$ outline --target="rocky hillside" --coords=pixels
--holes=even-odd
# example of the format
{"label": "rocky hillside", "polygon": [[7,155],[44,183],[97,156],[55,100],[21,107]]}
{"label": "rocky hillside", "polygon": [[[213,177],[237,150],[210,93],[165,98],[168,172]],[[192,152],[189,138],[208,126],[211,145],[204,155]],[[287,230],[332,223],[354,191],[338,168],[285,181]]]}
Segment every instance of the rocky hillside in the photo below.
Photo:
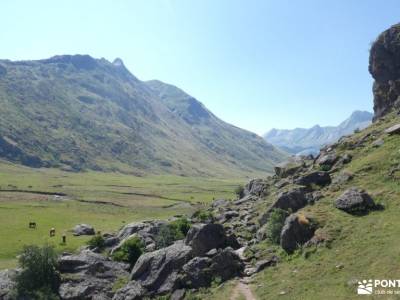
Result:
{"label": "rocky hillside", "polygon": [[352,133],[356,130],[365,128],[371,123],[373,115],[369,112],[365,111],[356,111],[351,114],[351,116],[337,126],[329,126],[323,127],[316,125],[311,128],[306,129],[304,128],[298,128],[291,130],[272,129],[263,136],[270,143],[277,147],[281,148],[289,153],[297,155],[318,154],[321,147],[336,142],[341,137]]}
{"label": "rocky hillside", "polygon": [[142,82],[128,71],[121,60],[117,59],[112,63],[104,59],[95,59],[87,55],[64,55],[36,61],[0,61],[0,158],[35,167],[59,167],[69,170],[91,169],[109,171],[115,170],[134,173],[169,173],[189,175],[221,175],[236,174],[241,176],[255,172],[259,174],[272,171],[273,165],[282,160],[285,155],[253,133],[237,128],[218,119],[199,102],[175,87],[159,82]]}

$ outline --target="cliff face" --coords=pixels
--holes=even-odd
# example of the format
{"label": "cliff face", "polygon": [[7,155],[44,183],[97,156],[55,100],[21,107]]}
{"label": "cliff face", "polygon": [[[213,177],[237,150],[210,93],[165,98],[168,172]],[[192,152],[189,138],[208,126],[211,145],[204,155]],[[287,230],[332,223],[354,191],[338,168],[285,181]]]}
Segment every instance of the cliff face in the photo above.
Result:
{"label": "cliff face", "polygon": [[373,87],[374,101],[374,120],[378,119],[394,109],[400,109],[400,24],[397,24],[380,34],[376,41],[373,44],[370,51],[369,67],[369,71],[375,80]]}

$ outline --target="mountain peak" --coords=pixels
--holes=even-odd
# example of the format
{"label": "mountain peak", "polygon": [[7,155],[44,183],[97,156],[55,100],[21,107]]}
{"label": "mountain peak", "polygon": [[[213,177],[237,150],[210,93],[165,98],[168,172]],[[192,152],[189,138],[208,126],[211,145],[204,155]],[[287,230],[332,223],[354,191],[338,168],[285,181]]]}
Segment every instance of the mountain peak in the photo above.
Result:
{"label": "mountain peak", "polygon": [[115,58],[113,62],[112,63],[114,66],[119,67],[125,67],[125,66],[121,58]]}

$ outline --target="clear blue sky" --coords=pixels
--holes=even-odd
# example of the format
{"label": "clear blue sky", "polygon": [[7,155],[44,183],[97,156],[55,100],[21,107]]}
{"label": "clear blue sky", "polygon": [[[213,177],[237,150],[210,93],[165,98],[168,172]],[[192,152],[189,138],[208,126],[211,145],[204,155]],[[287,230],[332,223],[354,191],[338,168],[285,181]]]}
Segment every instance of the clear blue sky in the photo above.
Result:
{"label": "clear blue sky", "polygon": [[0,6],[2,13],[0,20],[0,58],[16,60],[45,58],[58,54],[87,54],[112,60],[116,57],[121,57],[130,71],[142,80],[157,79],[176,85],[197,98],[219,117],[233,124],[260,134],[273,127],[282,128],[307,127],[315,124],[332,125],[340,122],[356,109],[372,111],[371,78],[367,70],[369,45],[381,31],[400,20],[400,0],[280,0],[270,1],[200,0],[179,0],[106,1],[60,0],[36,1],[2,0]]}

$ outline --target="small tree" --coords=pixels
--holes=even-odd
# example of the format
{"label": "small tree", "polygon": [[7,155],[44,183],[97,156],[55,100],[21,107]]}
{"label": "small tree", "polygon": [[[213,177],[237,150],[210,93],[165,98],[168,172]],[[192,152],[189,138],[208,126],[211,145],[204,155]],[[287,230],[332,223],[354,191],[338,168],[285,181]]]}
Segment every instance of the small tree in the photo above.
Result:
{"label": "small tree", "polygon": [[279,244],[280,240],[280,235],[286,219],[289,214],[287,211],[277,208],[271,211],[267,224],[266,232],[269,240],[274,243]]}
{"label": "small tree", "polygon": [[58,290],[60,283],[60,276],[57,270],[57,255],[54,249],[50,246],[46,246],[40,247],[32,245],[30,246],[25,246],[19,258],[19,265],[22,270],[16,277],[16,287],[18,295],[22,297],[32,297],[35,299],[57,299]]}
{"label": "small tree", "polygon": [[144,251],[144,246],[142,242],[139,237],[132,237],[124,242],[122,246],[117,250],[113,253],[112,258],[117,261],[121,261],[130,263],[132,267],[143,253]]}

